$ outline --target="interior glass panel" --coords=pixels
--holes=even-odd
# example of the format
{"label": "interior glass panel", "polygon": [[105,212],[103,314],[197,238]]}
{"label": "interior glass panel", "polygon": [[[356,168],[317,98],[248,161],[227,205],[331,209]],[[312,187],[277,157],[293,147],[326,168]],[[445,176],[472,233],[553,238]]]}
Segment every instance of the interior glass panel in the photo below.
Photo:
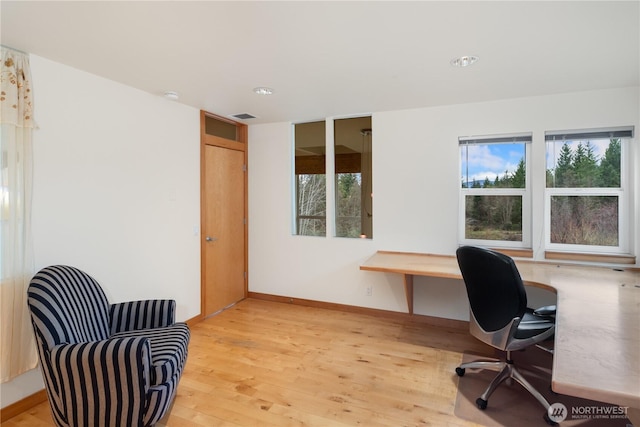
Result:
{"label": "interior glass panel", "polygon": [[235,123],[228,122],[214,117],[209,116],[205,116],[205,132],[206,134],[223,138],[235,141],[239,141],[238,137],[237,126]]}
{"label": "interior glass panel", "polygon": [[335,197],[335,211],[336,237],[365,238],[373,238],[373,213],[372,204],[373,200],[372,177],[372,141],[371,116],[334,120]]}
{"label": "interior glass panel", "polygon": [[326,236],[326,176],[325,172],[326,150],[326,129],[325,120],[316,122],[294,124],[295,156],[295,187],[296,195],[295,210],[296,214],[295,223],[295,234],[310,236]]}

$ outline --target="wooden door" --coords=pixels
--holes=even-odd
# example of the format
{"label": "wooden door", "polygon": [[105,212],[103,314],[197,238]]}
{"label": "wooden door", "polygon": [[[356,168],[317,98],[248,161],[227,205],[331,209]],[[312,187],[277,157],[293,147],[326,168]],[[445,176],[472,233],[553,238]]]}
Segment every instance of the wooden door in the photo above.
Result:
{"label": "wooden door", "polygon": [[202,270],[203,278],[202,297],[203,315],[207,317],[237,302],[246,297],[246,216],[245,151],[222,146],[211,145],[204,143],[203,147],[202,222]]}

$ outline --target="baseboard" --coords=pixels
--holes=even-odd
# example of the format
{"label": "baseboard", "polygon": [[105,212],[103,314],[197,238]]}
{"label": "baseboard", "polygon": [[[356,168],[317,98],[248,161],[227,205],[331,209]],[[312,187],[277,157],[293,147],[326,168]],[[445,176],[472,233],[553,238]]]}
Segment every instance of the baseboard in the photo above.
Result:
{"label": "baseboard", "polygon": [[0,422],[4,422],[30,409],[47,400],[46,390],[43,389],[35,393],[20,400],[1,409],[0,410]]}
{"label": "baseboard", "polygon": [[203,319],[204,321],[204,316],[201,314],[198,315],[186,320],[185,323],[190,327],[194,326],[195,324],[200,323]]}
{"label": "baseboard", "polygon": [[249,292],[247,297],[255,299],[283,303],[334,310],[380,317],[402,321],[408,321],[424,323],[436,327],[443,327],[468,331],[469,329],[469,322],[460,320],[442,318],[417,314],[413,314],[384,310],[364,307],[341,304],[312,300],[289,297],[253,292]]}

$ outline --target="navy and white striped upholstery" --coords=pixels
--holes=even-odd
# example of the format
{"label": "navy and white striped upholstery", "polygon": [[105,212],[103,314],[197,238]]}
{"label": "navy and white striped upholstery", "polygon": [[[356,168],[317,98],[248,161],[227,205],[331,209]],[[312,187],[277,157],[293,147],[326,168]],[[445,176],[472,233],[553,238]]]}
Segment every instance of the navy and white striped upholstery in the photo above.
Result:
{"label": "navy and white striped upholstery", "polygon": [[103,426],[140,427],[153,426],[166,412],[174,397],[186,360],[190,334],[186,323],[174,323],[175,311],[175,300],[154,300],[129,302],[110,305],[103,291],[95,280],[77,268],[66,266],[52,266],[43,269],[34,276],[28,288],[28,302],[37,343],[42,370],[54,420],[58,426]]}

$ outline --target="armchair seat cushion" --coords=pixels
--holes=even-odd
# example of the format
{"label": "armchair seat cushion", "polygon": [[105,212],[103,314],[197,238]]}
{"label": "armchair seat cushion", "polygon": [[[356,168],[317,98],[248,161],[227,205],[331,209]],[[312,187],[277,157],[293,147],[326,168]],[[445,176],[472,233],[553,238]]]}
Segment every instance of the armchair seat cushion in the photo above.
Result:
{"label": "armchair seat cushion", "polygon": [[175,324],[161,328],[120,332],[112,335],[111,338],[136,337],[143,337],[149,339],[151,350],[150,385],[152,386],[165,384],[173,379],[176,374],[180,375],[186,361],[187,355],[187,348],[189,340],[189,329],[185,323],[175,323]]}

